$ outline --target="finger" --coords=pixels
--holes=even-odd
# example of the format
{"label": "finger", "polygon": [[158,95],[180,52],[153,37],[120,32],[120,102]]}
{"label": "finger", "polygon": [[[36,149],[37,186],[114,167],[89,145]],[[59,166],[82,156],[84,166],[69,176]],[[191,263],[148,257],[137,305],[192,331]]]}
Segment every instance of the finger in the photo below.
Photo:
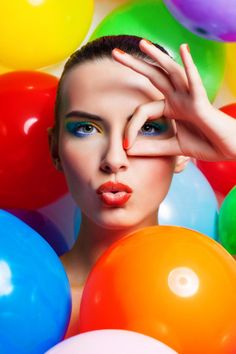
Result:
{"label": "finger", "polygon": [[[211,142],[206,135],[204,135],[202,131],[189,122],[176,121],[177,127],[177,136],[181,150],[182,150],[184,155],[187,156],[202,160],[215,161],[219,160],[220,153],[217,146],[213,146]],[[223,155],[221,154],[221,155],[223,159]]]}
{"label": "finger", "polygon": [[151,65],[143,60],[137,58],[129,54],[124,52],[117,48],[112,50],[112,55],[115,60],[122,64],[143,75],[149,79],[151,83],[165,95],[170,95],[174,92],[174,88],[166,74],[160,69]]}
{"label": "finger", "polygon": [[190,53],[189,46],[186,44],[182,44],[180,47],[180,53],[181,57],[185,70],[187,76],[189,89],[193,96],[194,97],[198,97],[203,95],[205,96],[206,95],[206,91],[204,87],[199,73]]}
{"label": "finger", "polygon": [[147,54],[165,70],[169,75],[172,82],[172,85],[178,90],[184,91],[188,90],[188,82],[184,68],[182,67],[177,63],[167,54],[163,52],[153,44],[149,41],[145,39],[142,39],[139,44],[140,49]]}
{"label": "finger", "polygon": [[145,141],[141,140],[136,140],[136,141],[132,147],[128,150],[126,152],[128,156],[147,156],[151,157],[160,156],[174,156],[183,155],[183,152],[181,150],[177,139],[176,136],[170,137],[172,138],[162,140],[152,139],[146,139]]}
{"label": "finger", "polygon": [[162,117],[163,115],[165,104],[164,100],[159,100],[161,101],[154,101],[143,104],[138,107],[130,120],[127,125],[125,131],[124,136],[125,146],[123,146],[127,149],[130,148],[133,144],[139,131],[144,124],[147,120],[153,120]]}

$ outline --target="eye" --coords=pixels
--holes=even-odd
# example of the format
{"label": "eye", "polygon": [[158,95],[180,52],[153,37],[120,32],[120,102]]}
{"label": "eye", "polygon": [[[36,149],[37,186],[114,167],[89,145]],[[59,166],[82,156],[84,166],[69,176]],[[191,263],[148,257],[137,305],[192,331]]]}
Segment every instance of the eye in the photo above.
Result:
{"label": "eye", "polygon": [[168,126],[167,122],[163,122],[159,121],[161,122],[146,122],[142,127],[139,132],[139,134],[149,136],[156,136],[161,134],[167,131],[168,130]]}
{"label": "eye", "polygon": [[70,133],[78,137],[85,137],[93,135],[97,133],[102,133],[101,129],[91,122],[70,122],[66,123],[66,128],[68,131]]}

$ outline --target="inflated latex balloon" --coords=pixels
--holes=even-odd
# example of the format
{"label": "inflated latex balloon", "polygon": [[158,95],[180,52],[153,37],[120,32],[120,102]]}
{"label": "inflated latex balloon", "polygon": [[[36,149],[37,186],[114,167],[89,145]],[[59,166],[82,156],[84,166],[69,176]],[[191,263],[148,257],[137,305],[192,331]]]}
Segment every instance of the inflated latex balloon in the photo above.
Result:
{"label": "inflated latex balloon", "polygon": [[219,216],[219,239],[222,244],[227,250],[230,254],[236,255],[236,185],[229,193],[224,200],[221,206]]}
{"label": "inflated latex balloon", "polygon": [[89,28],[93,14],[93,0],[59,0],[30,0],[28,1],[16,0],[0,2],[0,51],[1,55],[0,60],[1,64],[18,69],[33,69],[53,64],[65,58],[73,52],[80,44],[84,38]]}
{"label": "inflated latex balloon", "polygon": [[227,44],[226,47],[226,59],[227,57],[226,66],[226,72],[225,76],[227,84],[234,95],[236,96],[236,68],[235,64],[236,58],[236,44]]}
{"label": "inflated latex balloon", "polygon": [[76,204],[73,199],[71,193],[67,193],[61,197],[54,202],[49,204],[46,206],[37,210],[41,215],[47,218],[57,227],[59,231],[63,236],[66,243],[66,247],[70,250],[75,241],[74,228],[74,216],[76,208]]}
{"label": "inflated latex balloon", "polygon": [[231,343],[236,353],[235,331],[236,323],[236,271],[235,260],[220,244],[208,237],[192,230],[173,226],[154,226],[141,229],[121,239],[108,248],[95,265],[88,278],[84,288],[80,311],[80,333],[98,329],[123,329],[135,331],[154,337],[182,354],[212,353],[217,354],[230,353],[225,350],[225,338],[229,344]]}
{"label": "inflated latex balloon", "polygon": [[0,74],[1,74],[14,70],[9,68],[8,68],[4,66],[3,67],[0,63]]}
{"label": "inflated latex balloon", "polygon": [[[225,197],[229,192],[236,184],[236,161],[222,161],[212,162],[197,160],[196,163],[199,168],[208,180],[212,187],[215,192]],[[232,103],[234,104],[227,105],[221,108],[220,109],[224,112],[233,117],[236,118],[236,103]]]}
{"label": "inflated latex balloon", "polygon": [[7,211],[14,215],[33,229],[41,236],[45,239],[57,254],[59,256],[60,256],[69,250],[65,237],[60,230],[49,218],[38,211],[34,210],[14,209],[8,209]]}
{"label": "inflated latex balloon", "polygon": [[229,104],[224,106],[220,108],[220,110],[234,118],[236,118],[236,103],[231,103],[233,104]]}
{"label": "inflated latex balloon", "polygon": [[160,225],[173,225],[187,227],[207,235],[215,239],[218,239],[218,203],[214,192],[206,178],[196,166],[191,162],[189,162],[185,169],[180,173],[174,174],[169,192],[159,208],[158,219]]}
{"label": "inflated latex balloon", "polygon": [[63,173],[58,172],[53,165],[50,155],[47,132],[47,128],[53,125],[54,121],[54,107],[56,91],[58,79],[46,73],[45,72],[13,72],[4,74],[0,76],[0,138],[1,163],[0,184],[0,208],[9,208],[36,209],[53,201],[68,191]]}
{"label": "inflated latex balloon", "polygon": [[202,161],[198,160],[197,165],[202,172],[208,180],[212,187],[215,192],[220,194],[225,197],[229,192],[236,184],[236,161],[222,161],[214,162]]}
{"label": "inflated latex balloon", "polygon": [[90,39],[94,39],[106,35],[112,35],[127,34],[140,36],[148,39],[163,46],[177,62],[181,63],[179,52],[179,46],[183,43],[188,43],[190,47],[193,58],[197,66],[208,94],[209,99],[213,100],[217,93],[224,75],[225,59],[225,49],[223,44],[204,39],[193,34],[183,27],[170,13],[161,0],[139,0],[130,2],[119,7],[108,15],[104,19],[95,30]]}
{"label": "inflated latex balloon", "polygon": [[62,264],[56,254],[44,239],[32,229],[16,217],[6,211],[0,210],[0,353],[3,354],[15,353],[20,354],[41,354],[62,340],[67,327],[70,315],[71,305],[70,289],[68,280]]}
{"label": "inflated latex balloon", "polygon": [[129,354],[133,353],[138,354],[177,354],[175,351],[153,338],[139,333],[123,330],[112,330],[107,330],[91,331],[91,332],[80,334],[64,341],[60,343],[46,353],[44,354],[101,354]]}
{"label": "inflated latex balloon", "polygon": [[198,35],[212,40],[228,42],[236,42],[236,1],[234,0],[217,0],[193,0],[189,1],[183,0],[163,0],[169,10],[182,25],[192,32],[196,33]]}

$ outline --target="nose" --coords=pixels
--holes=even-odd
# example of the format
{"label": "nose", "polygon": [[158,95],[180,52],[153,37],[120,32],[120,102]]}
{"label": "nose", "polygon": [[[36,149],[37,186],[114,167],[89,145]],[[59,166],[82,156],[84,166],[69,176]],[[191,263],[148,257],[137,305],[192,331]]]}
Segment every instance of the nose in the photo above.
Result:
{"label": "nose", "polygon": [[115,139],[109,142],[105,152],[101,160],[100,169],[104,172],[111,174],[112,173],[116,173],[120,171],[124,171],[128,168],[129,164],[129,160],[127,155],[126,152],[123,147],[122,138],[118,138],[120,139]]}

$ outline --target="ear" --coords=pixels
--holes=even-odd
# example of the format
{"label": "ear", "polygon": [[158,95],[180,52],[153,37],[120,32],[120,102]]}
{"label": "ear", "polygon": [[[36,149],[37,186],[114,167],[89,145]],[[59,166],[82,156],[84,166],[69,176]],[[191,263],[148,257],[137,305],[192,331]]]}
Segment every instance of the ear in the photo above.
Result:
{"label": "ear", "polygon": [[55,167],[58,171],[63,171],[63,170],[58,152],[58,143],[56,135],[55,128],[49,127],[47,130],[48,136],[48,140],[52,161]]}
{"label": "ear", "polygon": [[176,161],[174,172],[175,173],[179,173],[183,171],[187,165],[190,160],[190,157],[179,155],[181,156],[177,156]]}

